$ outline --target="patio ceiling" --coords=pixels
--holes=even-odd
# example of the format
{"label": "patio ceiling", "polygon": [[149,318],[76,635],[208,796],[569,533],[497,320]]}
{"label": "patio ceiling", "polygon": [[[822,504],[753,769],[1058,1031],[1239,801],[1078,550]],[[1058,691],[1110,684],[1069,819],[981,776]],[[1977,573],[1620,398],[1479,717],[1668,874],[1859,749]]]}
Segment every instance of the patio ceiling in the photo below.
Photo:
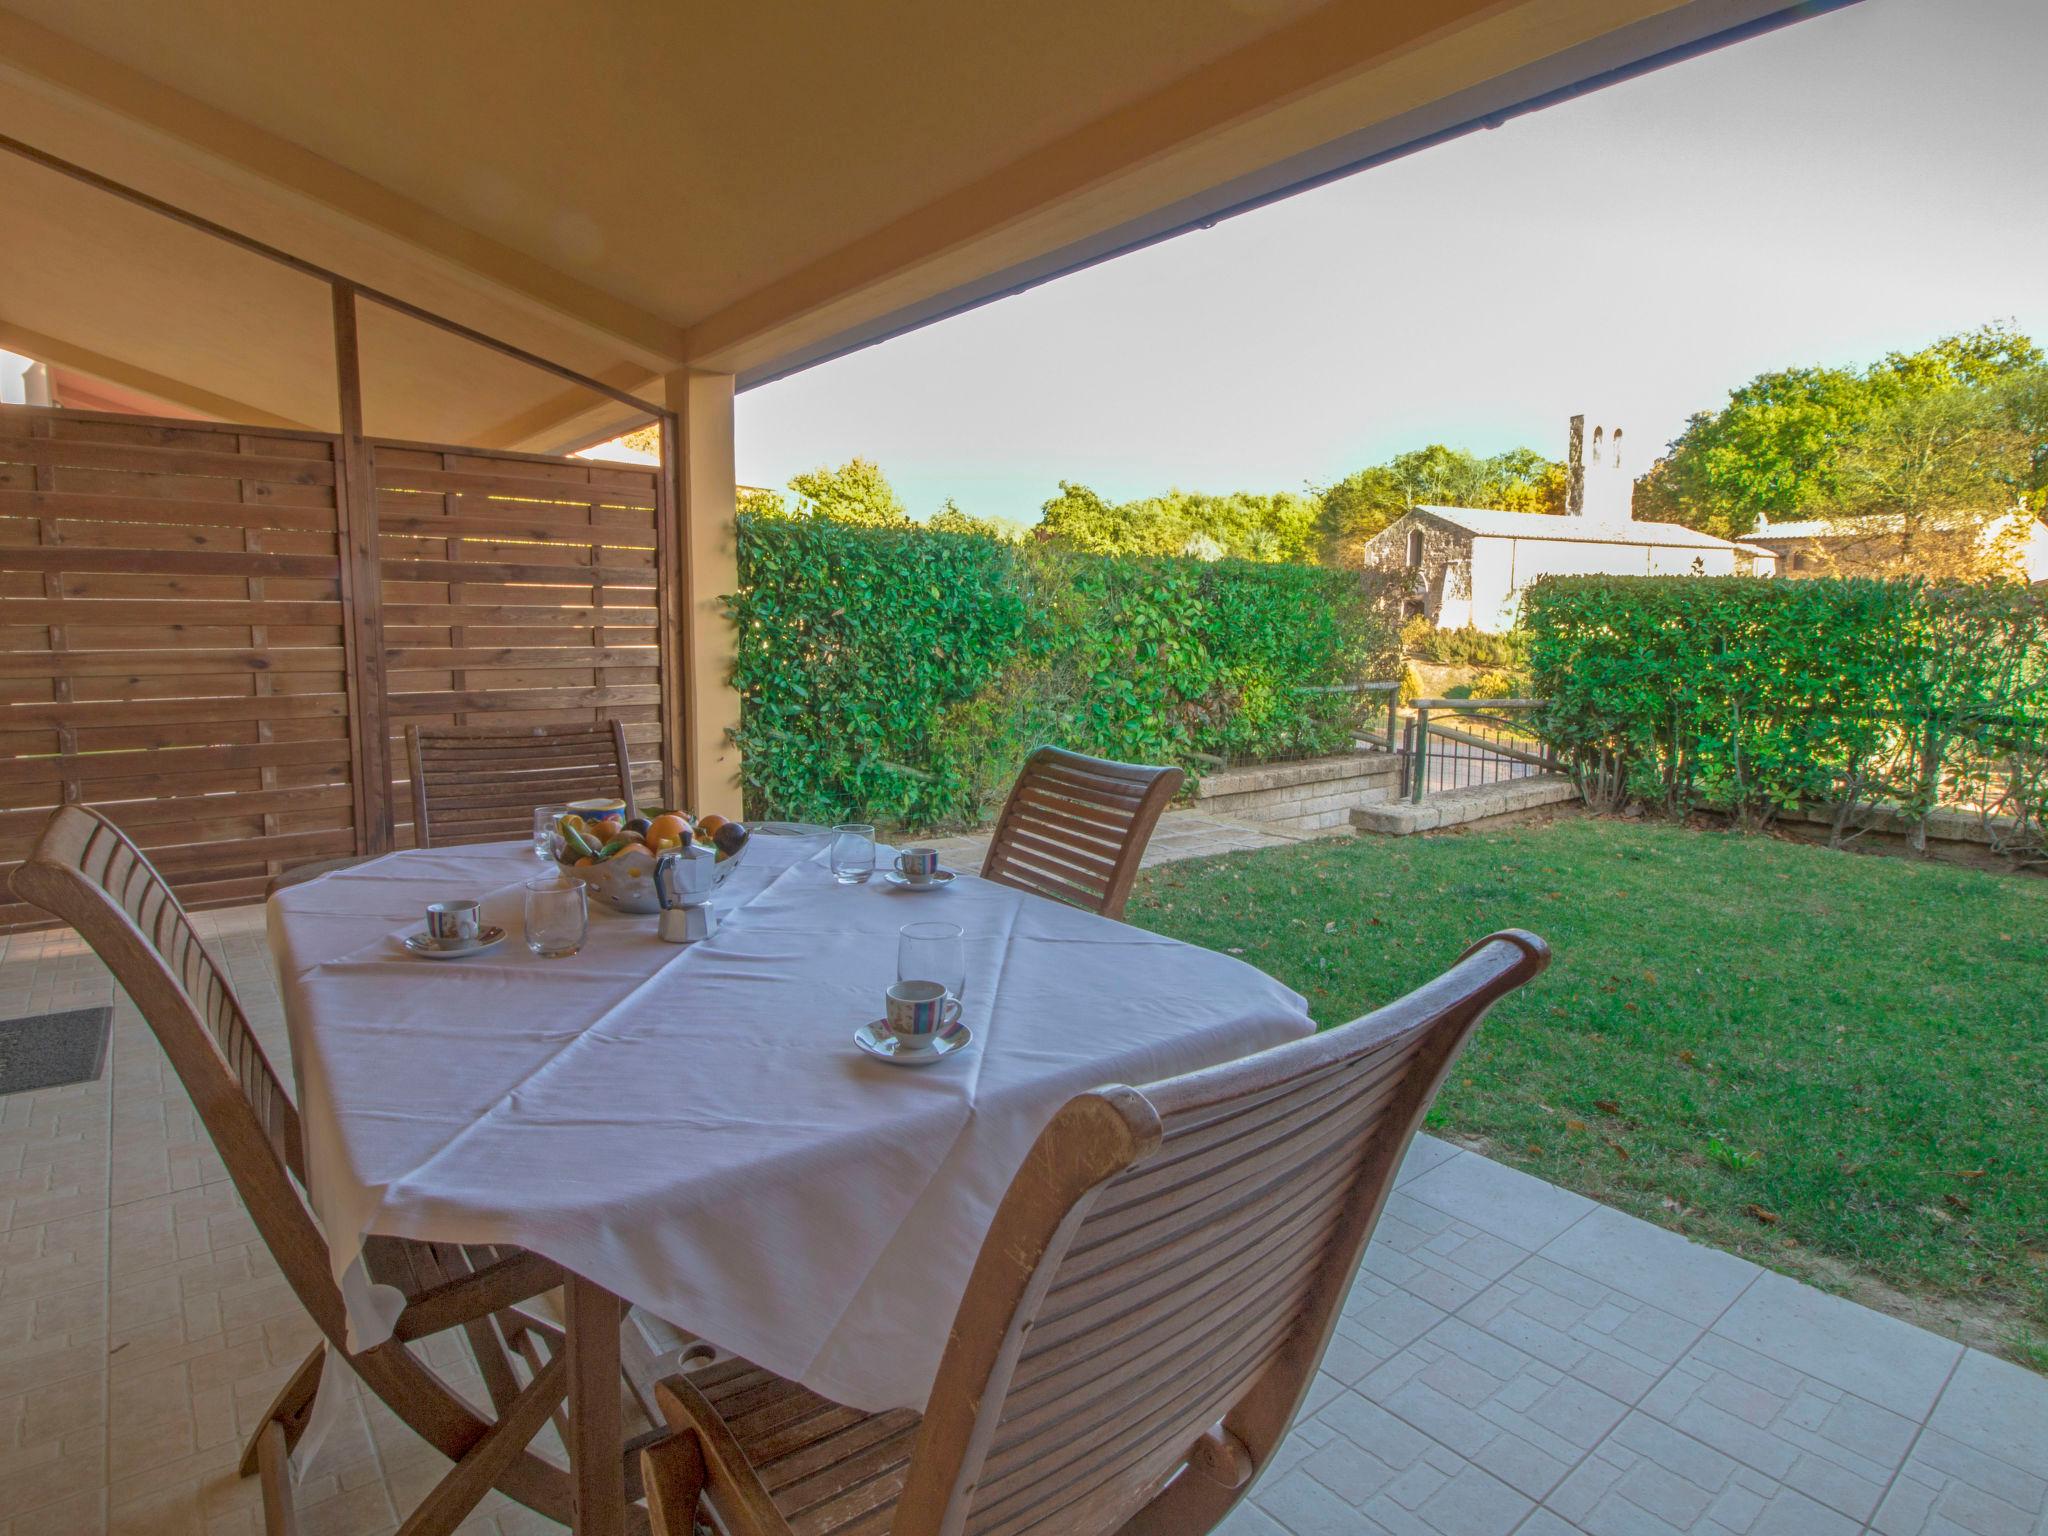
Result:
{"label": "patio ceiling", "polygon": [[[737,375],[742,387],[1317,178],[1694,46],[1822,7],[1776,0],[1139,0],[985,7],[926,0],[871,6],[657,4],[570,10],[540,3],[307,3],[0,0],[0,133],[658,403],[663,376],[683,368]],[[0,157],[0,343],[207,414],[332,429],[328,309],[318,284],[9,155]],[[500,447],[554,448],[628,424],[623,409],[395,317],[364,340],[369,430]]]}

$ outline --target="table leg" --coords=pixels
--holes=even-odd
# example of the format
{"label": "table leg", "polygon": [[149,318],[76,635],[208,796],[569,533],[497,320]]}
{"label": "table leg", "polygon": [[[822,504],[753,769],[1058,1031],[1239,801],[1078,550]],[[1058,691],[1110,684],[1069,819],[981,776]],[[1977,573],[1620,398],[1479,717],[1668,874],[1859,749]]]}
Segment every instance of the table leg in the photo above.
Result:
{"label": "table leg", "polygon": [[571,1275],[566,1288],[566,1345],[569,1357],[569,1452],[571,1463],[573,1526],[576,1536],[623,1536],[627,1520],[623,1475],[624,1429],[620,1389],[620,1329],[625,1310],[619,1298],[593,1283]]}

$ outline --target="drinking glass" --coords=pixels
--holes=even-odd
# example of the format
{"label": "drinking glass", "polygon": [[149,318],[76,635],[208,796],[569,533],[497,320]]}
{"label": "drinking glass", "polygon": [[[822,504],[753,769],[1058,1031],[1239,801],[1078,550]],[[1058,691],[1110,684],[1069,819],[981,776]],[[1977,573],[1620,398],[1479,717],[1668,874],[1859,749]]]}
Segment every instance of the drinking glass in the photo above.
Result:
{"label": "drinking glass", "polygon": [[579,880],[557,877],[543,877],[525,882],[523,919],[527,946],[535,955],[550,958],[576,954],[586,941],[588,925],[587,887]]}
{"label": "drinking glass", "polygon": [[957,924],[939,921],[921,921],[904,925],[900,930],[898,952],[898,981],[930,981],[942,984],[950,996],[957,1000],[964,996],[965,960],[962,930]]}
{"label": "drinking glass", "polygon": [[830,854],[832,874],[839,883],[855,885],[866,883],[872,876],[875,866],[875,827],[869,824],[847,823],[833,827]]}
{"label": "drinking glass", "polygon": [[565,805],[544,805],[535,808],[533,816],[533,831],[534,851],[536,858],[551,866],[556,863],[553,841],[555,825],[559,818],[568,813]]}

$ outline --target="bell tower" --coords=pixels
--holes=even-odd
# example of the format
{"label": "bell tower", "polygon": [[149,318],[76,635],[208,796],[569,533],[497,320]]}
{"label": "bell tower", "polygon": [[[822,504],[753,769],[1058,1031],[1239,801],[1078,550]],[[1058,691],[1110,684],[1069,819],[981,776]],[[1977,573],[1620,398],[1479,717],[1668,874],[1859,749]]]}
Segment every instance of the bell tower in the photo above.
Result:
{"label": "bell tower", "polygon": [[1626,523],[1632,520],[1633,475],[1626,451],[1622,427],[1592,423],[1582,414],[1570,418],[1567,505],[1567,514],[1605,524]]}

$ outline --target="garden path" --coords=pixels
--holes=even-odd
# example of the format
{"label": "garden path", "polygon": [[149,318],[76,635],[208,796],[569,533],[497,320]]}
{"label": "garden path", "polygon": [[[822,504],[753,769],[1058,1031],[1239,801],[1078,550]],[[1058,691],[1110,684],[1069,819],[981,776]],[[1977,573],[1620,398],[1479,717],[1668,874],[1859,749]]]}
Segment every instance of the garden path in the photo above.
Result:
{"label": "garden path", "polygon": [[[1169,809],[1159,818],[1141,864],[1146,868],[1183,859],[1291,845],[1307,840],[1302,836],[1262,825],[1220,817],[1190,809]],[[944,866],[978,872],[993,832],[986,829],[935,840]]]}

